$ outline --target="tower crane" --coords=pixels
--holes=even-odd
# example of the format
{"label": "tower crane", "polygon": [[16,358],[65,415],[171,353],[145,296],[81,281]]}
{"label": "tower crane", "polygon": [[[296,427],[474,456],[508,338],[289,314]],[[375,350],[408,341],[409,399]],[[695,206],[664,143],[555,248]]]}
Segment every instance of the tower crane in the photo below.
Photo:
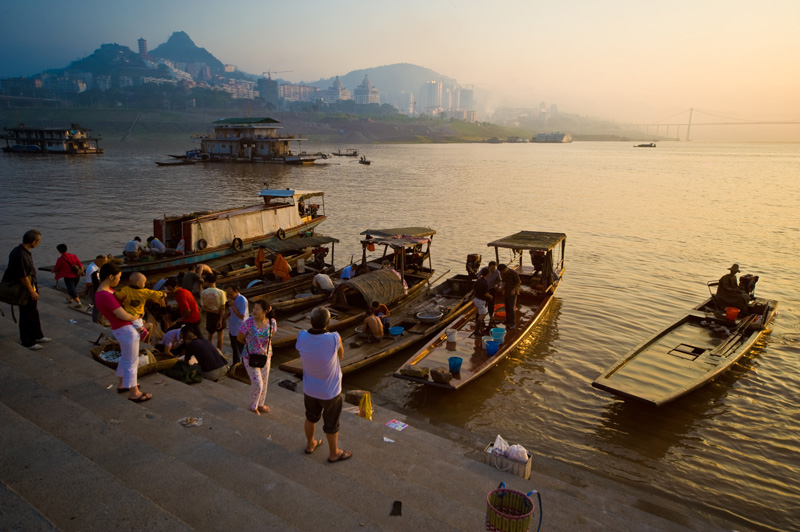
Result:
{"label": "tower crane", "polygon": [[271,74],[276,74],[294,72],[292,71],[274,71],[268,70],[264,72],[263,71],[262,75],[267,75],[269,80],[271,80]]}

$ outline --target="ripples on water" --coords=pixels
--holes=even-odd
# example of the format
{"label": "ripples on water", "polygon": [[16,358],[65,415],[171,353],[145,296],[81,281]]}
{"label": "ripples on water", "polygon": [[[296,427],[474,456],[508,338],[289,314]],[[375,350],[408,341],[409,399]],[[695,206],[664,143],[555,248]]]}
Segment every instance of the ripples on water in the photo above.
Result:
{"label": "ripples on water", "polygon": [[[626,143],[575,143],[568,145],[468,145],[358,146],[374,161],[371,166],[336,160],[310,168],[223,164],[189,167],[155,168],[154,161],[192,147],[189,141],[164,145],[142,142],[105,142],[105,156],[79,158],[0,156],[0,192],[4,200],[0,252],[7,254],[27,228],[38,227],[45,235],[34,255],[38,265],[55,263],[55,244],[64,242],[81,257],[117,251],[134,235],[149,236],[152,217],[253,203],[260,186],[326,190],[325,205],[329,218],[320,230],[343,241],[335,248],[338,265],[361,255],[356,234],[366,228],[427,224],[436,229],[433,264],[439,272],[462,273],[467,253],[478,252],[491,261],[485,242],[524,229],[567,233],[567,272],[550,311],[530,336],[508,359],[462,392],[454,394],[391,378],[391,372],[409,355],[405,353],[347,378],[347,384],[370,389],[436,422],[461,426],[489,440],[498,432],[536,452],[643,485],[763,527],[791,528],[800,499],[797,391],[800,386],[800,301],[796,287],[800,234],[796,209],[800,201],[800,147],[796,145],[725,145],[662,143],[656,150],[636,150]],[[707,295],[706,281],[719,278],[733,262],[740,262],[743,271],[760,275],[758,293],[781,301],[773,330],[733,370],[704,388],[659,409],[621,400],[592,388],[589,383],[620,356]],[[342,146],[307,146],[311,151],[336,149]]]}

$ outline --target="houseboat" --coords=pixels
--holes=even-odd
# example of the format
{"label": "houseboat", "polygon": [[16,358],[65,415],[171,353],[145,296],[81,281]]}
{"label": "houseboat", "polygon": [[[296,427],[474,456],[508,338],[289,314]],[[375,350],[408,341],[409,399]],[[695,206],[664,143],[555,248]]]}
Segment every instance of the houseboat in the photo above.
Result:
{"label": "houseboat", "polygon": [[6,146],[1,149],[8,153],[64,154],[101,154],[104,150],[98,147],[99,137],[89,137],[89,129],[83,128],[74,123],[67,127],[48,127],[42,128],[25,126],[24,124],[14,127],[6,127],[0,138],[6,140]]}
{"label": "houseboat", "polygon": [[[301,142],[307,139],[289,135],[281,135],[279,131],[284,127],[280,122],[268,117],[254,117],[250,118],[224,118],[213,122],[213,133],[199,136],[201,145],[196,154],[197,159],[207,161],[242,162],[258,162],[279,164],[302,165],[311,164],[319,157],[301,151]],[[292,142],[297,143],[296,151],[291,150]]]}
{"label": "houseboat", "polygon": [[311,235],[316,227],[326,219],[324,211],[324,193],[320,191],[306,191],[286,189],[262,189],[259,194],[264,203],[212,212],[206,211],[169,217],[157,218],[153,220],[153,235],[164,243],[168,249],[164,256],[158,257],[146,255],[134,259],[126,258],[121,267],[124,275],[136,272],[148,274],[175,270],[206,261],[241,254],[252,254],[253,250],[272,241]]}

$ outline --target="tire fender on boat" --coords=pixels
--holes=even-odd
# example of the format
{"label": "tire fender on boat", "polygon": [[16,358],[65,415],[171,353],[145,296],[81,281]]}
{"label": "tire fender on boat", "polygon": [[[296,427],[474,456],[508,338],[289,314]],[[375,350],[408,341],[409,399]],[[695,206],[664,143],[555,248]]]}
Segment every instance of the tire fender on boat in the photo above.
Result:
{"label": "tire fender on boat", "polygon": [[278,239],[282,240],[286,238],[286,234],[284,230],[281,228],[279,228],[276,233]]}
{"label": "tire fender on boat", "polygon": [[204,239],[199,239],[197,242],[197,248],[200,250],[204,250],[207,246],[208,245],[206,240]]}
{"label": "tire fender on boat", "polygon": [[237,251],[241,251],[243,248],[243,242],[241,238],[235,237],[232,242],[232,247]]}

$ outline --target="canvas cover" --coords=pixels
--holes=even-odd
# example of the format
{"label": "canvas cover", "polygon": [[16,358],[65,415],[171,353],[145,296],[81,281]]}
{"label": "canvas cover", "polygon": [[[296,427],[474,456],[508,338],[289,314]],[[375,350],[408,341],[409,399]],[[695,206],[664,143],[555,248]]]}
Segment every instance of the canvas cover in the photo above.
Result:
{"label": "canvas cover", "polygon": [[527,231],[522,231],[517,233],[489,243],[486,245],[489,247],[496,247],[523,250],[547,250],[552,249],[562,241],[566,239],[565,233],[558,233]]}
{"label": "canvas cover", "polygon": [[395,272],[387,269],[383,269],[367,273],[341,283],[334,290],[332,298],[337,304],[342,305],[352,304],[352,301],[348,302],[346,296],[347,289],[354,289],[362,295],[364,301],[368,306],[373,300],[389,305],[405,295],[405,290],[402,282]]}

